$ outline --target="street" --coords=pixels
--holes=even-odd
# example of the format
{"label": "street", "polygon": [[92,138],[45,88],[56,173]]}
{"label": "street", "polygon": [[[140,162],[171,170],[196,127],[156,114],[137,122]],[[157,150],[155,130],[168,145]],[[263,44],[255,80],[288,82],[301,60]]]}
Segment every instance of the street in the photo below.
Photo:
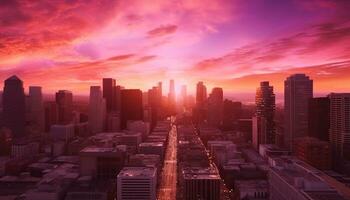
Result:
{"label": "street", "polygon": [[175,200],[176,198],[177,173],[177,135],[176,126],[172,126],[172,128],[169,134],[169,139],[168,143],[164,160],[164,164],[160,180],[160,182],[158,190],[158,196],[157,194],[159,200]]}

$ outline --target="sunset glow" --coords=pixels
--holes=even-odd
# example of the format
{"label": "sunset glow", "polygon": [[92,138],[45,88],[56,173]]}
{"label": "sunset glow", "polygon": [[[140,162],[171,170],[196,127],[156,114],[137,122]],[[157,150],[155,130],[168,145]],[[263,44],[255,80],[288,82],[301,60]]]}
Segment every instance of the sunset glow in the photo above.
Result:
{"label": "sunset glow", "polygon": [[220,86],[228,93],[254,91],[260,81],[269,80],[278,93],[283,91],[283,80],[290,74],[300,72],[305,73],[313,79],[315,84],[315,92],[344,92],[350,83],[350,1],[342,0],[289,0],[283,1],[273,0],[265,1],[255,0],[251,1],[237,0],[152,0],[148,1],[130,0],[108,0],[92,1],[87,4],[85,0],[67,1],[17,1],[5,0],[0,2],[0,76],[2,80],[16,73],[27,85],[42,85],[44,92],[51,92],[60,89],[68,89],[81,94],[87,94],[91,85],[100,85],[102,77],[111,77],[116,79],[118,84],[131,88],[147,89],[158,82],[174,79],[179,88],[181,84],[188,84],[188,91],[193,93],[195,83],[200,80],[205,81],[209,87]]}

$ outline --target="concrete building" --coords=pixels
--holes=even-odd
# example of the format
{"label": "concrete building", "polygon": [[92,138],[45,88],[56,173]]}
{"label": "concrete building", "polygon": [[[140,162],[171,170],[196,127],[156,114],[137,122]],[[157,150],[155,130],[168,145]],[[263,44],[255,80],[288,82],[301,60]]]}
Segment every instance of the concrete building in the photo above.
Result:
{"label": "concrete building", "polygon": [[25,136],[25,96],[24,92],[23,83],[17,76],[12,76],[5,80],[3,93],[2,96],[3,115],[2,117],[4,122],[3,126],[11,130],[14,137],[21,137]]}
{"label": "concrete building", "polygon": [[207,120],[208,124],[215,127],[219,127],[222,125],[223,117],[223,89],[221,88],[215,87],[217,88],[213,88],[212,91],[209,96],[208,101]]}
{"label": "concrete building", "polygon": [[182,170],[182,184],[184,189],[183,193],[185,200],[195,200],[199,199],[214,200],[220,200],[220,183],[221,179],[219,175],[216,170],[212,168],[194,167],[189,167]]}
{"label": "concrete building", "polygon": [[274,144],[276,135],[274,118],[275,114],[275,95],[273,90],[273,86],[270,86],[268,81],[265,81],[260,83],[260,87],[256,89],[256,99],[255,97],[256,105],[256,113],[255,113],[257,118],[260,118],[261,122],[261,123],[256,124],[259,126],[260,131],[258,132],[258,136],[259,140],[258,145],[261,144]]}
{"label": "concrete building", "polygon": [[40,132],[44,132],[45,128],[45,116],[43,99],[42,92],[42,88],[38,86],[30,86],[29,89],[29,99],[27,107],[29,112],[29,120],[31,124],[32,127],[36,130]]}
{"label": "concrete building", "polygon": [[142,95],[142,91],[138,89],[123,89],[121,92],[121,106],[122,104],[121,111],[121,128],[124,129],[127,127],[127,121],[132,120],[143,120],[143,114]]}
{"label": "concrete building", "polygon": [[157,173],[156,168],[140,167],[125,167],[120,172],[117,177],[117,200],[136,200],[134,199],[143,200],[156,200]]}
{"label": "concrete building", "polygon": [[162,142],[145,142],[140,144],[139,143],[138,151],[139,153],[144,154],[152,154],[159,155],[161,159],[162,157],[163,159],[165,150],[164,143]]}
{"label": "concrete building", "polygon": [[240,180],[234,182],[235,187],[234,194],[235,200],[244,200],[246,199],[251,200],[268,200],[269,194],[269,189],[268,182],[265,180]]}
{"label": "concrete building", "polygon": [[337,190],[333,189],[324,179],[320,177],[321,172],[309,168],[299,161],[286,158],[274,158],[276,159],[272,162],[271,169],[269,172],[268,178],[270,190],[270,200],[346,200],[343,196],[339,194]]}
{"label": "concrete building", "polygon": [[308,105],[309,99],[313,98],[313,81],[309,77],[304,74],[294,74],[287,78],[284,83],[284,118],[285,124],[284,143],[291,151],[292,149],[293,140],[298,137],[308,136]]}
{"label": "concrete building", "polygon": [[61,124],[67,124],[72,123],[73,119],[73,95],[71,91],[63,90],[59,90],[56,94],[56,102],[58,110],[58,123]]}
{"label": "concrete building", "polygon": [[105,98],[106,103],[106,107],[107,113],[109,113],[115,111],[116,105],[116,93],[115,95],[116,90],[115,89],[116,83],[115,79],[109,78],[103,78],[103,98]]}
{"label": "concrete building", "polygon": [[330,116],[330,99],[327,97],[319,97],[317,98],[313,98],[309,100],[309,109],[308,130],[308,136],[317,138],[323,141],[329,141]]}
{"label": "concrete building", "polygon": [[106,119],[106,103],[101,90],[100,86],[91,86],[90,88],[89,109],[89,114],[88,121],[91,134],[92,133],[96,133],[101,132],[105,129]]}
{"label": "concrete building", "polygon": [[108,179],[112,178],[119,173],[124,166],[125,160],[125,154],[126,153],[115,147],[87,147],[80,151],[80,171],[81,175],[86,176],[90,176],[99,178],[104,179]]}
{"label": "concrete building", "polygon": [[50,135],[53,140],[60,140],[68,142],[70,140],[75,136],[75,128],[74,124],[67,124],[65,125],[52,125],[50,129]]}
{"label": "concrete building", "polygon": [[23,158],[27,158],[32,157],[38,154],[39,152],[39,143],[37,142],[30,142],[27,141],[23,142],[18,142],[13,144],[11,148],[11,157],[19,159]]}
{"label": "concrete building", "polygon": [[293,146],[294,145],[293,149],[294,149],[293,153],[296,157],[305,162],[321,170],[330,170],[332,167],[332,156],[331,147],[329,142],[322,141],[316,138],[310,137],[303,137],[295,139]]}
{"label": "concrete building", "polygon": [[334,162],[335,167],[339,169],[343,165],[345,160],[350,161],[350,93],[332,93],[329,95],[330,101],[330,133],[329,131],[331,145],[332,147]]}

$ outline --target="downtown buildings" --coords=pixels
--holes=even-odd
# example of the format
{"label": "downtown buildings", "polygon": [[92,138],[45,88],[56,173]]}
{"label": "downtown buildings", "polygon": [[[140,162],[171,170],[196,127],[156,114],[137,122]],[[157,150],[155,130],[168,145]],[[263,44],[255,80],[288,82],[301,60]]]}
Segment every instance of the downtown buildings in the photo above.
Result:
{"label": "downtown buildings", "polygon": [[256,149],[258,149],[260,144],[275,144],[275,140],[276,136],[275,131],[275,124],[274,120],[275,112],[275,96],[272,85],[270,86],[268,81],[260,82],[260,86],[256,92],[256,111],[255,116],[253,119],[253,143]]}
{"label": "downtown buildings", "polygon": [[285,127],[284,137],[285,145],[292,151],[292,144],[294,139],[299,137],[308,136],[308,102],[313,96],[313,81],[309,77],[304,74],[294,74],[287,78],[284,83],[284,113]]}

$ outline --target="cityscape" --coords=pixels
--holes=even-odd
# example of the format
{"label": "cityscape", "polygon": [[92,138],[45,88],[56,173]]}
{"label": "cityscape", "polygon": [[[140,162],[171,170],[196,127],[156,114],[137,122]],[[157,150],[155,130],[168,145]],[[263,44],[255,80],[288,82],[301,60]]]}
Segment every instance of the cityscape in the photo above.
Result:
{"label": "cityscape", "polygon": [[131,0],[67,1],[29,1],[5,0],[0,3],[0,200],[350,200],[350,1],[336,0],[235,1],[227,0],[166,0],[145,1]]}

